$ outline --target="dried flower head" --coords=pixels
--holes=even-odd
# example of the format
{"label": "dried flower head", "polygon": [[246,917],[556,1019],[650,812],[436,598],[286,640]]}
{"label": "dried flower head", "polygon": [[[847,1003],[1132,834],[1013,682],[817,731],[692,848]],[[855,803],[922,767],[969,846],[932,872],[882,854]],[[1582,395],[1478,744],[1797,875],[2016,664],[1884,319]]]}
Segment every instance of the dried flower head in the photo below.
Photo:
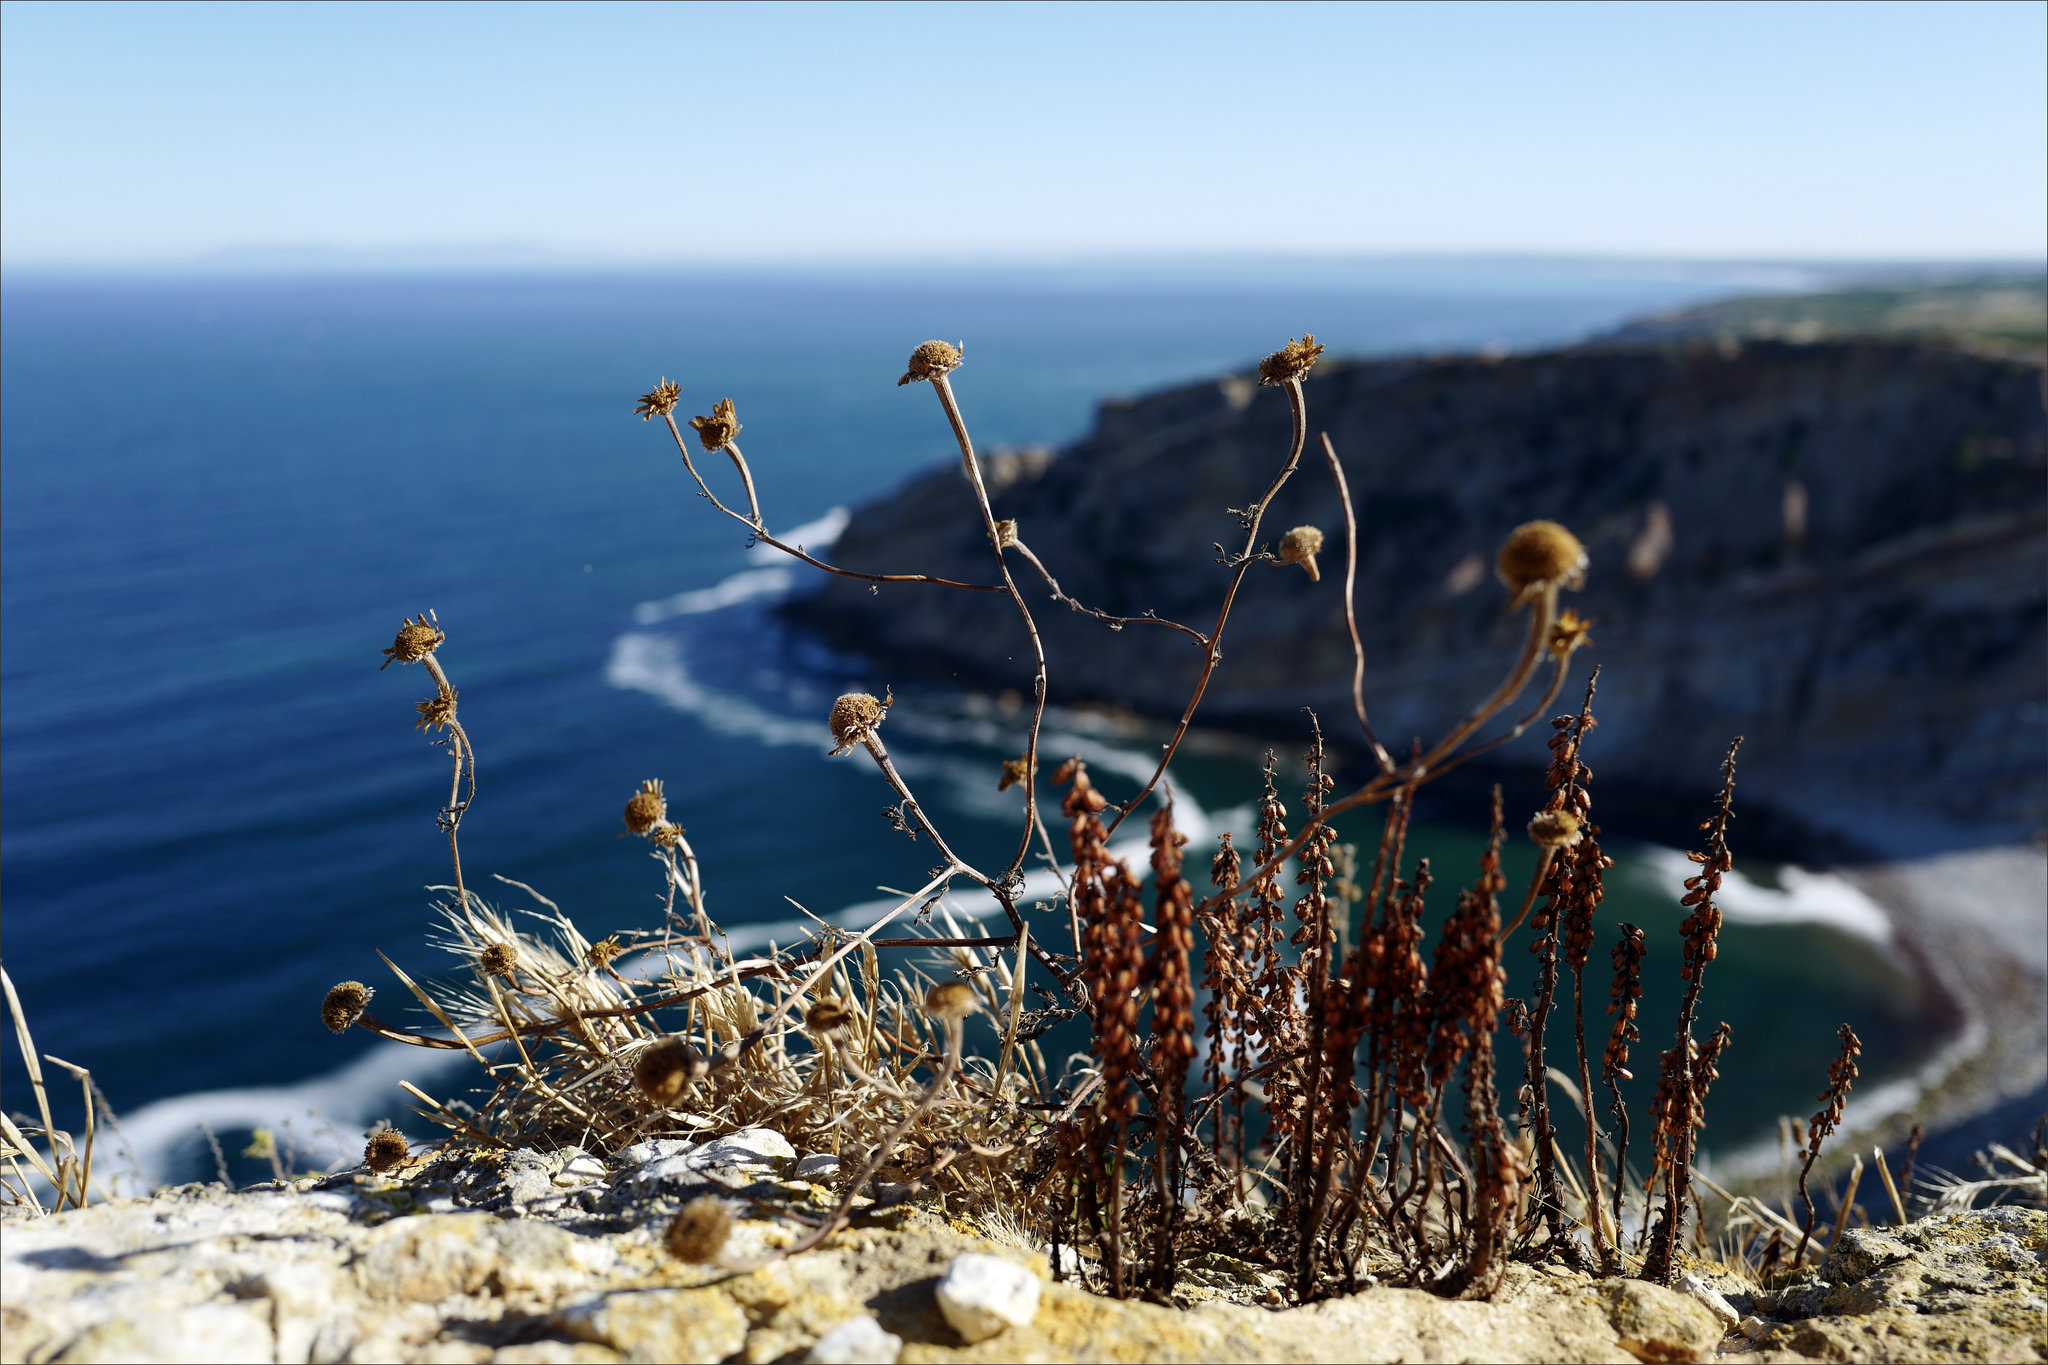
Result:
{"label": "dried flower head", "polygon": [[1499,551],[1497,566],[1498,577],[1520,600],[1535,590],[1551,587],[1575,588],[1581,586],[1589,559],[1582,544],[1570,531],[1555,521],[1537,520],[1521,524],[1510,533]]}
{"label": "dried flower head", "polygon": [[735,438],[742,428],[737,418],[732,400],[727,398],[719,400],[710,415],[693,417],[688,424],[697,432],[704,451],[715,454]]}
{"label": "dried flower head", "polygon": [[624,948],[617,936],[613,935],[592,944],[588,953],[589,962],[594,967],[602,970],[608,968],[611,963],[624,953]]}
{"label": "dried flower head", "polygon": [[637,835],[645,836],[666,818],[666,806],[662,783],[659,779],[650,779],[643,782],[624,807],[623,818],[628,830]]}
{"label": "dried flower head", "polygon": [[1552,626],[1547,646],[1549,654],[1554,658],[1568,659],[1577,649],[1591,644],[1589,632],[1595,621],[1591,618],[1582,618],[1574,611],[1568,609],[1559,613]]}
{"label": "dried flower head", "polygon": [[1549,810],[1538,813],[1529,823],[1528,830],[1530,838],[1541,847],[1552,849],[1571,847],[1579,842],[1582,832],[1581,822],[1575,815],[1563,810]]}
{"label": "dried flower head", "polygon": [[646,421],[657,415],[666,417],[671,414],[679,399],[680,387],[663,377],[652,391],[641,396],[634,413]]}
{"label": "dried flower head", "polygon": [[1026,758],[1003,760],[998,786],[999,792],[1025,783],[1029,777],[1030,766]]}
{"label": "dried flower head", "polygon": [[819,998],[805,1014],[805,1029],[815,1036],[830,1034],[843,1028],[852,1018],[851,1013],[842,1002],[835,997],[828,996]]}
{"label": "dried flower head", "polygon": [[384,1129],[370,1135],[365,1148],[364,1163],[374,1172],[381,1174],[389,1171],[405,1161],[410,1153],[409,1143],[404,1134],[394,1129]]}
{"label": "dried flower head", "polygon": [[695,1199],[684,1205],[671,1222],[665,1236],[667,1248],[678,1260],[692,1264],[708,1264],[716,1260],[728,1240],[734,1224],[733,1216],[723,1201],[716,1197],[707,1195]]}
{"label": "dried flower head", "polygon": [[995,542],[998,550],[1014,547],[1018,544],[1017,522],[1013,519],[996,521],[995,530]]}
{"label": "dried flower head", "polygon": [[358,981],[344,981],[332,987],[323,1000],[321,1015],[323,1022],[330,1031],[337,1034],[344,1033],[361,1018],[374,994],[373,989]]}
{"label": "dried flower head", "polygon": [[478,966],[486,975],[508,977],[516,966],[519,956],[515,945],[508,942],[494,942],[485,948],[478,958]]}
{"label": "dried flower head", "polygon": [[437,617],[430,611],[415,618],[403,620],[392,646],[381,651],[386,657],[380,669],[395,661],[404,664],[418,662],[445,641],[445,633],[438,628]]}
{"label": "dried flower head", "polygon": [[930,340],[918,346],[909,359],[906,372],[898,381],[898,387],[915,382],[928,382],[942,377],[962,364],[964,345],[957,346],[938,340]]}
{"label": "dried flower head", "polygon": [[926,992],[923,1009],[934,1016],[948,1020],[962,1020],[975,1011],[978,1005],[974,991],[966,982],[955,980],[936,983]]}
{"label": "dried flower head", "polygon": [[1278,556],[1282,563],[1302,565],[1312,581],[1320,581],[1316,556],[1324,544],[1324,535],[1318,527],[1304,525],[1290,529],[1280,542]]}
{"label": "dried flower head", "polygon": [[867,693],[849,693],[841,696],[834,702],[828,721],[835,746],[831,751],[835,756],[847,752],[860,743],[879,726],[886,714],[887,705]]}
{"label": "dried flower head", "polygon": [[455,719],[457,694],[451,689],[416,704],[416,711],[420,714],[414,728],[421,730],[445,727]]}
{"label": "dried flower head", "polygon": [[704,1067],[697,1053],[684,1038],[678,1035],[667,1035],[642,1050],[633,1061],[632,1074],[635,1086],[648,1100],[663,1108],[670,1107],[683,1097]]}
{"label": "dried flower head", "polygon": [[648,833],[649,839],[661,848],[674,848],[680,846],[686,831],[680,825],[665,820],[656,823]]}
{"label": "dried flower head", "polygon": [[1260,364],[1260,384],[1268,386],[1278,385],[1299,378],[1307,373],[1326,348],[1315,342],[1313,334],[1305,334],[1299,341],[1291,339],[1286,346],[1265,358]]}

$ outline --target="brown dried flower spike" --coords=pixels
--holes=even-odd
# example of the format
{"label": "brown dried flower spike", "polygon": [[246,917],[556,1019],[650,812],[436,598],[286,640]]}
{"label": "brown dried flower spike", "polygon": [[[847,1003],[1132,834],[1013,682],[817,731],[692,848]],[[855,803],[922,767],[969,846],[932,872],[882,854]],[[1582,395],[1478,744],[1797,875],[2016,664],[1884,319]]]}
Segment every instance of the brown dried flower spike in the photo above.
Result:
{"label": "brown dried flower spike", "polygon": [[1529,823],[1528,832],[1531,839],[1542,848],[1551,849],[1571,847],[1579,842],[1582,832],[1581,824],[1577,817],[1563,809],[1539,812]]}
{"label": "brown dried flower spike", "polygon": [[909,359],[906,372],[898,381],[898,387],[915,382],[928,382],[942,377],[962,364],[964,344],[958,347],[940,340],[930,340],[918,346]]}
{"label": "brown dried flower spike", "polygon": [[1500,580],[1521,602],[1534,592],[1550,587],[1578,588],[1583,583],[1588,557],[1582,544],[1570,531],[1555,521],[1539,520],[1522,524],[1509,534],[1498,555],[1497,570]]}
{"label": "brown dried flower spike", "polygon": [[978,1004],[973,990],[967,983],[958,980],[936,983],[926,993],[924,1007],[928,1013],[945,1020],[962,1020],[974,1012]]}
{"label": "brown dried flower spike", "polygon": [[1305,376],[1326,348],[1316,342],[1312,334],[1306,334],[1298,341],[1290,340],[1286,346],[1265,358],[1260,364],[1260,385],[1275,386]]}
{"label": "brown dried flower spike", "polygon": [[1296,527],[1287,532],[1280,542],[1278,556],[1283,564],[1299,564],[1306,571],[1313,582],[1320,579],[1316,556],[1324,544],[1324,535],[1318,527],[1305,525]]}
{"label": "brown dried flower spike", "polygon": [[374,993],[373,989],[358,981],[344,981],[332,987],[323,1000],[321,1014],[323,1022],[330,1031],[337,1034],[344,1033],[362,1017]]}
{"label": "brown dried flower spike", "polygon": [[870,694],[850,693],[840,696],[834,703],[828,721],[835,746],[830,752],[834,755],[845,754],[875,730],[886,716],[887,705]]}
{"label": "brown dried flower spike", "polygon": [[702,1064],[696,1052],[683,1037],[669,1034],[642,1050],[634,1061],[632,1071],[635,1086],[649,1100],[663,1108],[671,1107],[686,1093]]}
{"label": "brown dried flower spike", "polygon": [[381,651],[386,657],[379,671],[393,662],[408,664],[419,661],[445,641],[445,633],[438,628],[437,617],[430,611],[415,618],[403,621],[392,646]]}
{"label": "brown dried flower spike", "polygon": [[382,1174],[391,1170],[406,1160],[410,1153],[409,1143],[404,1134],[394,1129],[383,1129],[370,1136],[365,1149],[364,1162],[375,1173]]}
{"label": "brown dried flower spike", "polygon": [[689,424],[698,434],[701,443],[706,453],[715,453],[722,449],[738,435],[742,428],[737,418],[732,400],[727,398],[719,400],[710,415],[691,418]]}
{"label": "brown dried flower spike", "polygon": [[645,780],[625,805],[623,814],[624,822],[630,832],[644,837],[666,818],[666,805],[660,779]]}
{"label": "brown dried flower spike", "polygon": [[646,421],[657,415],[667,417],[673,410],[679,399],[680,387],[663,377],[653,390],[641,396],[634,412]]}
{"label": "brown dried flower spike", "polygon": [[734,1222],[732,1215],[722,1200],[714,1196],[702,1196],[685,1204],[672,1221],[666,1233],[666,1246],[677,1259],[690,1264],[708,1264],[716,1259],[728,1241]]}

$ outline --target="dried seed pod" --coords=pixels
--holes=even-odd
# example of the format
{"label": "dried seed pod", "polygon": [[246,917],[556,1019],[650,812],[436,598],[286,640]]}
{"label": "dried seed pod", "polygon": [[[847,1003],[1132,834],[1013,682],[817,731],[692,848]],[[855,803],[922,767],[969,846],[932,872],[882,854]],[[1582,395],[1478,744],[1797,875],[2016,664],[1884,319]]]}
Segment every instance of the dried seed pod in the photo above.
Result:
{"label": "dried seed pod", "polygon": [[701,1196],[684,1205],[671,1222],[665,1236],[666,1247],[678,1260],[692,1264],[707,1264],[715,1261],[729,1239],[734,1221],[731,1213],[723,1201],[714,1196]]}
{"label": "dried seed pod", "polygon": [[887,708],[884,703],[867,693],[849,693],[839,697],[832,707],[828,722],[835,745],[831,752],[835,755],[847,752],[873,732],[885,717]]}
{"label": "dried seed pod", "polygon": [[625,805],[623,817],[628,830],[637,835],[645,836],[666,818],[666,806],[662,783],[658,778],[645,781]]}
{"label": "dried seed pod", "polygon": [[708,453],[716,453],[735,438],[742,428],[737,418],[732,400],[728,398],[719,400],[710,415],[694,417],[688,423],[697,433],[704,450]]}
{"label": "dried seed pod", "polygon": [[1582,832],[1581,821],[1571,813],[1563,810],[1549,810],[1538,813],[1528,824],[1529,837],[1541,847],[1552,849],[1571,847],[1579,842]]}
{"label": "dried seed pod", "polygon": [[486,975],[508,977],[518,963],[518,949],[510,942],[493,942],[478,957],[478,966]]}
{"label": "dried seed pod", "polygon": [[671,1107],[686,1093],[704,1066],[697,1053],[683,1037],[668,1034],[642,1050],[633,1062],[632,1073],[635,1086],[649,1100],[663,1108]]}
{"label": "dried seed pod", "polygon": [[1018,544],[1017,523],[1012,519],[997,521],[995,535],[996,545],[999,550],[1013,547]]}
{"label": "dried seed pod", "polygon": [[666,417],[672,412],[679,399],[680,387],[663,377],[652,391],[641,396],[634,412],[645,421],[657,415]]}
{"label": "dried seed pod", "polygon": [[805,1029],[815,1036],[822,1036],[840,1031],[851,1019],[853,1014],[834,996],[821,997],[805,1014]]}
{"label": "dried seed pod", "polygon": [[323,1022],[330,1031],[337,1034],[344,1033],[361,1018],[374,994],[373,989],[358,981],[344,981],[332,987],[323,1000],[321,1015]]}
{"label": "dried seed pod", "polygon": [[1268,386],[1279,385],[1306,374],[1326,348],[1315,342],[1313,334],[1306,334],[1298,341],[1291,339],[1286,346],[1265,358],[1260,364],[1260,384]]}
{"label": "dried seed pod", "polygon": [[370,1135],[365,1148],[364,1163],[375,1173],[382,1174],[391,1170],[406,1160],[410,1153],[409,1143],[404,1134],[394,1129],[384,1129]]}
{"label": "dried seed pod", "polygon": [[392,661],[407,664],[419,661],[445,641],[445,633],[438,628],[437,617],[430,611],[415,618],[403,620],[392,645],[380,652],[387,657],[380,668],[387,667]]}
{"label": "dried seed pod", "polygon": [[925,993],[924,1010],[941,1019],[954,1020],[964,1019],[979,1007],[974,991],[966,982],[956,980],[936,983]]}
{"label": "dried seed pod", "polygon": [[623,954],[624,949],[617,936],[612,935],[591,945],[588,954],[588,959],[591,966],[600,969],[608,968],[611,962]]}
{"label": "dried seed pod", "polygon": [[648,837],[657,845],[664,848],[674,848],[681,844],[685,831],[681,826],[665,820],[655,824],[649,832]]}
{"label": "dried seed pod", "polygon": [[1548,653],[1554,658],[1567,659],[1579,648],[1591,644],[1589,630],[1595,623],[1592,618],[1581,618],[1574,610],[1563,610],[1553,623],[1547,645]]}
{"label": "dried seed pod", "polygon": [[1536,520],[1519,525],[1505,540],[1497,558],[1497,574],[1504,585],[1520,599],[1531,591],[1548,587],[1578,588],[1582,584],[1589,558],[1582,544],[1569,530],[1553,520]]}
{"label": "dried seed pod", "polygon": [[962,364],[964,345],[957,346],[938,340],[930,340],[918,346],[909,359],[906,372],[898,381],[898,387],[915,382],[928,382],[942,377]]}
{"label": "dried seed pod", "polygon": [[1014,786],[1025,783],[1029,774],[1029,766],[1025,758],[1003,760],[997,791],[1004,791]]}
{"label": "dried seed pod", "polygon": [[1282,563],[1302,565],[1312,581],[1319,581],[1319,571],[1316,558],[1324,543],[1324,536],[1319,528],[1309,525],[1294,527],[1280,541],[1278,556]]}
{"label": "dried seed pod", "polygon": [[457,694],[451,689],[416,704],[416,711],[420,714],[414,728],[421,730],[446,727],[456,716]]}

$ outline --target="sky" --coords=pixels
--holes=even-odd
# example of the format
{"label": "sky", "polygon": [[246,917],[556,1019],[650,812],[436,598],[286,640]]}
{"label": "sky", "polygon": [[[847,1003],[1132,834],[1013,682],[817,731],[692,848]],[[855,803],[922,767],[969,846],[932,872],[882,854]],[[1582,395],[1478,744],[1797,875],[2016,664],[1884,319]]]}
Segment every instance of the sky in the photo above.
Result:
{"label": "sky", "polygon": [[302,261],[597,264],[1069,259],[1220,254],[1512,253],[1754,260],[2039,260],[2048,255],[2048,3],[1156,5],[55,4],[0,3],[0,266],[138,267]]}

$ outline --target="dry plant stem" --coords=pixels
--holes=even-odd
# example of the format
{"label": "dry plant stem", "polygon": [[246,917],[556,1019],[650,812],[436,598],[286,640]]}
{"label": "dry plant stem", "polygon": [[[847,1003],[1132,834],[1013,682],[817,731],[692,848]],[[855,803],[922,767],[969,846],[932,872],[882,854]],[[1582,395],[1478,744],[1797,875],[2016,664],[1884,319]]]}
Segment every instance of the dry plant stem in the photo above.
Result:
{"label": "dry plant stem", "polygon": [[1356,514],[1343,468],[1328,435],[1325,431],[1321,436],[1321,443],[1337,489],[1346,527],[1346,563],[1343,601],[1354,657],[1352,696],[1356,718],[1383,774],[1393,773],[1395,765],[1389,753],[1377,739],[1369,722],[1363,696],[1365,660],[1355,607],[1355,590],[1358,542]]}
{"label": "dry plant stem", "polygon": [[1497,941],[1505,942],[1527,919],[1544,882],[1556,851],[1547,845],[1539,848],[1539,860],[1523,902],[1513,921],[1501,930]]}
{"label": "dry plant stem", "polygon": [[1206,645],[1206,637],[1192,627],[1151,614],[1129,617],[1117,616],[1099,609],[1089,607],[1066,594],[1050,571],[1020,537],[1012,545],[1039,574],[1046,584],[1054,601],[1076,612],[1098,620],[1118,630],[1127,625],[1157,624],[1182,632],[1200,644]]}
{"label": "dry plant stem", "polygon": [[[1256,553],[1258,532],[1262,518],[1283,486],[1297,469],[1306,441],[1305,398],[1298,375],[1283,382],[1293,422],[1289,457],[1260,500],[1245,511],[1246,537],[1244,550],[1234,559],[1234,569],[1214,626],[1204,639],[1204,663],[1186,708],[1155,769],[1141,791],[1120,806],[1106,830],[1111,835],[1137,809],[1162,780],[1188,730],[1221,658],[1220,641],[1244,577],[1254,563],[1261,562]],[[1210,908],[1215,899],[1198,908]]]}
{"label": "dry plant stem", "polygon": [[[1002,577],[1003,585],[1020,615],[1030,639],[1035,661],[1033,718],[1026,739],[1024,762],[1025,827],[1017,850],[1002,879],[1005,887],[1017,883],[1038,821],[1036,790],[1038,744],[1047,698],[1047,667],[1043,644],[1034,619],[1011,575],[985,483],[963,418],[946,374],[940,373],[930,380],[951,426],[984,521],[985,532]],[[1012,903],[999,895],[1015,926],[1022,924]]]}
{"label": "dry plant stem", "polygon": [[[789,544],[768,533],[758,515],[751,517],[724,505],[711,490],[695,466],[686,443],[671,413],[664,416],[687,470],[700,492],[717,510],[747,527],[757,540],[828,573],[860,581],[875,583],[895,582],[922,583],[982,592],[1002,592],[1001,585],[967,583],[923,574],[868,574],[845,569],[826,563],[798,547]],[[751,503],[752,482],[736,449],[728,444],[728,448],[746,480]]]}
{"label": "dry plant stem", "polygon": [[[1587,1184],[1586,1210],[1596,1261],[1602,1273],[1617,1273],[1618,1265],[1614,1252],[1607,1241],[1603,1208],[1599,1146],[1601,1135],[1595,1116],[1584,1020],[1584,968],[1573,968],[1573,1011],[1582,1115],[1586,1129],[1585,1140]],[[1618,1170],[1617,1186],[1623,1177]]]}
{"label": "dry plant stem", "polygon": [[1522,651],[1508,677],[1491,697],[1411,766],[1419,772],[1427,772],[1459,746],[1490,718],[1508,705],[1524,688],[1543,654],[1556,613],[1557,586],[1551,585],[1540,588],[1530,603],[1530,629]]}
{"label": "dry plant stem", "polygon": [[753,1270],[815,1247],[846,1225],[855,1199],[868,1182],[883,1166],[897,1143],[915,1122],[930,1110],[959,1067],[963,1032],[961,1020],[949,1018],[946,1022],[946,1053],[931,1085],[910,1111],[890,1129],[854,1179],[850,1181],[838,1205],[822,1224],[793,1244],[746,1266],[745,1270]]}
{"label": "dry plant stem", "polygon": [[[476,790],[474,752],[460,723],[451,712],[445,723],[450,734],[453,764],[450,800],[440,820],[448,838],[459,904],[466,915],[469,908],[459,855],[458,830],[463,815],[474,798]],[[442,696],[452,701],[456,693],[431,650],[420,659],[432,676]],[[465,764],[468,768],[470,791],[468,799],[461,799],[460,793]]]}

